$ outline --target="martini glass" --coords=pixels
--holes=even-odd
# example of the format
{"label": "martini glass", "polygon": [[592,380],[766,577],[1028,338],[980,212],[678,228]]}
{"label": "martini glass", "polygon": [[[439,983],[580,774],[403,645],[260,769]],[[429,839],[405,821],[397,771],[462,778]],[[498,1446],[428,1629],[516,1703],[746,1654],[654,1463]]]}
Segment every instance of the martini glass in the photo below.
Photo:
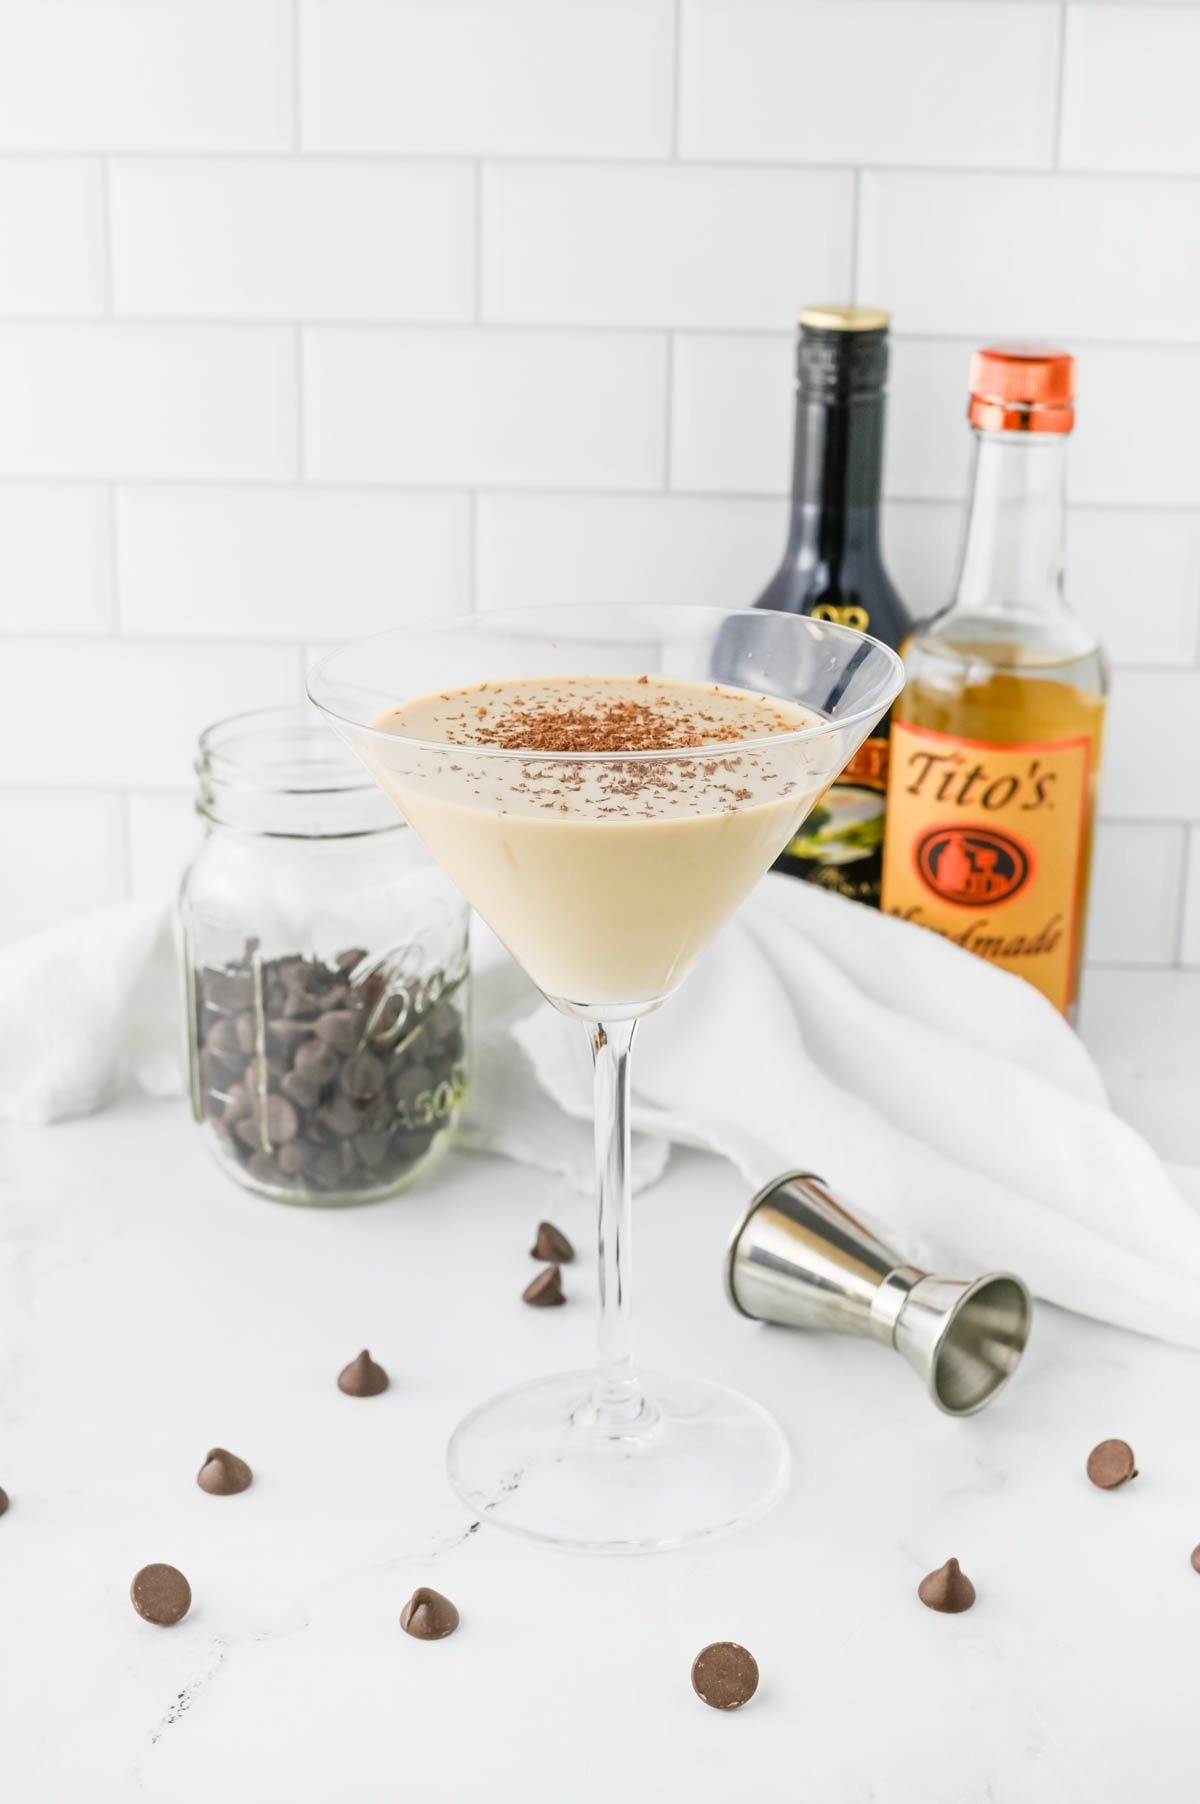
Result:
{"label": "martini glass", "polygon": [[[599,1297],[597,1367],[534,1380],[480,1405],[456,1428],[447,1455],[453,1490],[485,1522],[544,1543],[592,1553],[647,1551],[694,1541],[753,1519],[781,1497],[790,1472],[787,1442],[769,1413],[740,1393],[696,1376],[640,1375],[634,1363],[631,1304],[630,1053],[638,1019],[662,1006],[699,953],[758,881],[900,691],[903,667],[892,651],[848,627],[779,613],[676,606],[565,606],[469,616],[377,636],[327,655],[310,674],[308,692],[553,1006],[580,1021],[593,1061],[597,1177]],[[740,692],[737,738],[662,750],[549,750],[530,742],[474,745],[430,726],[440,703],[469,722],[513,684],[545,698],[572,680],[624,684],[630,696],[672,694],[697,709],[722,690]]]}

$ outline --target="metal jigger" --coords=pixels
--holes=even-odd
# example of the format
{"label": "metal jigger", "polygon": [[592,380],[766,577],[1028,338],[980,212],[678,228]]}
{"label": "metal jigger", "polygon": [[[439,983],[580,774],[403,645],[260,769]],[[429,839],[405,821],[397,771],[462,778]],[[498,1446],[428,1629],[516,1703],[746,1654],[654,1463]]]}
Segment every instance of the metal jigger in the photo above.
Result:
{"label": "metal jigger", "polygon": [[746,1316],[787,1325],[873,1338],[898,1351],[922,1378],[934,1403],[946,1413],[960,1417],[980,1410],[1002,1389],[1020,1361],[1031,1328],[1031,1296],[1021,1279],[1010,1273],[993,1273],[968,1281],[932,1276],[904,1262],[835,1200],[819,1177],[796,1171],[772,1181],[754,1198],[732,1235],[726,1259],[725,1282],[730,1302]]}

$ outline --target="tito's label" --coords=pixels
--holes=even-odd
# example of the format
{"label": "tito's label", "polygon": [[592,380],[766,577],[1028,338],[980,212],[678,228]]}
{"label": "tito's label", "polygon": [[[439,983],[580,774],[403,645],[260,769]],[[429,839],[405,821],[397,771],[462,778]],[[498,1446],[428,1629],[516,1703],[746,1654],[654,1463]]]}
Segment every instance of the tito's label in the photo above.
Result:
{"label": "tito's label", "polygon": [[999,745],[968,740],[897,722],[893,725],[882,890],[884,911],[935,929],[958,944],[1029,980],[1065,1014],[1070,1002],[1092,755],[1091,738]]}

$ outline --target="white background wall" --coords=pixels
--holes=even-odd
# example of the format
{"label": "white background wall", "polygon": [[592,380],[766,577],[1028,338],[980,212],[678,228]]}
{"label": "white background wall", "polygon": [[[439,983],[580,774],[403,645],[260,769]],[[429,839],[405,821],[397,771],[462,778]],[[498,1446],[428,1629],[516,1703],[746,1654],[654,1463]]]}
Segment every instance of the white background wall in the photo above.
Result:
{"label": "white background wall", "polygon": [[1072,470],[1071,589],[1113,652],[1116,669],[1091,953],[1101,963],[1200,963],[1200,6],[952,0],[0,0],[0,617],[6,674],[0,716],[0,934],[172,880],[195,834],[187,800],[195,734],[222,713],[295,696],[309,645],[443,610],[589,597],[751,599],[780,551],[789,463],[791,324],[797,302],[849,296],[893,308],[896,332],[887,472],[889,560],[918,613],[945,596],[965,476],[965,375],[972,345],[995,335],[1051,336],[1079,354],[1080,407]]}

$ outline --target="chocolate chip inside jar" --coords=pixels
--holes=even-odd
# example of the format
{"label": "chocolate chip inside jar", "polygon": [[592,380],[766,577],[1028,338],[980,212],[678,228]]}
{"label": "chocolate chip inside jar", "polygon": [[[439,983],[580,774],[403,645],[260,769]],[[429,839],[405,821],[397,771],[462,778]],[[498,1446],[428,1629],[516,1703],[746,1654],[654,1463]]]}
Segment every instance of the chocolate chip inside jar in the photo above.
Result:
{"label": "chocolate chip inside jar", "polygon": [[254,1189],[300,1201],[369,1200],[401,1186],[453,1126],[466,1095],[465,987],[462,972],[434,972],[417,981],[355,947],[338,952],[328,962],[300,953],[265,959],[251,943],[237,964],[193,969],[194,1093],[198,1112],[216,1139],[221,1155]]}

